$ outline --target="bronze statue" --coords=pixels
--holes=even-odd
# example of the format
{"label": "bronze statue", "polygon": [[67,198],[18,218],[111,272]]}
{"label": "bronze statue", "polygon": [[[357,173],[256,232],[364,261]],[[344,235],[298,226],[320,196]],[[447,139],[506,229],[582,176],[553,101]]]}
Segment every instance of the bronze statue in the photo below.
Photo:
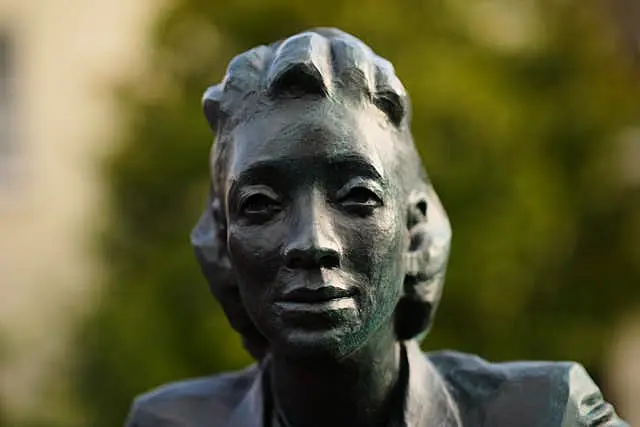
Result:
{"label": "bronze statue", "polygon": [[203,96],[204,113],[217,138],[211,156],[211,189],[207,206],[191,237],[196,253],[212,291],[257,363],[243,371],[170,384],[143,395],[134,401],[127,427],[428,427],[532,427],[625,426],[580,364],[544,362],[489,363],[476,356],[449,351],[423,354],[417,345],[431,325],[442,292],[451,236],[448,218],[422,166],[410,132],[410,101],[392,66],[355,37],[334,29],[315,29],[266,46],[257,47],[232,59],[223,82],[208,89]]}

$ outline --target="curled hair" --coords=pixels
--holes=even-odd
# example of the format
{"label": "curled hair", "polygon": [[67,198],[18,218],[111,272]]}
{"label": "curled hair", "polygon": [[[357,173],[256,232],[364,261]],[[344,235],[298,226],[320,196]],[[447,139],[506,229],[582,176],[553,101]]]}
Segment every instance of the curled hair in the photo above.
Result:
{"label": "curled hair", "polygon": [[216,136],[212,154],[212,185],[208,206],[190,236],[196,255],[212,292],[221,304],[233,328],[242,335],[246,347],[256,359],[261,359],[268,350],[268,343],[253,324],[243,306],[226,249],[226,219],[224,215],[224,184],[226,180],[229,154],[232,144],[230,131],[265,106],[295,98],[330,98],[352,103],[371,103],[383,112],[390,124],[403,134],[406,144],[398,148],[398,155],[407,161],[400,164],[416,166],[405,172],[402,183],[413,199],[408,217],[412,243],[405,260],[407,274],[404,285],[404,295],[396,310],[396,331],[398,338],[404,340],[423,335],[430,326],[441,292],[449,248],[450,230],[446,215],[426,177],[409,131],[410,101],[390,62],[378,56],[360,40],[337,29],[321,28],[301,33],[267,46],[259,46],[235,57],[230,63],[223,81],[207,89],[202,100],[205,115]]}
{"label": "curled hair", "polygon": [[220,131],[224,122],[233,126],[262,103],[293,96],[316,96],[331,97],[339,93],[356,98],[363,98],[372,102],[384,112],[395,126],[401,127],[409,109],[409,99],[390,62],[374,54],[369,47],[356,38],[339,30],[321,28],[299,34],[267,46],[259,46],[237,56],[230,62],[223,80],[220,84],[212,86],[205,92],[202,101],[206,117],[213,130]]}

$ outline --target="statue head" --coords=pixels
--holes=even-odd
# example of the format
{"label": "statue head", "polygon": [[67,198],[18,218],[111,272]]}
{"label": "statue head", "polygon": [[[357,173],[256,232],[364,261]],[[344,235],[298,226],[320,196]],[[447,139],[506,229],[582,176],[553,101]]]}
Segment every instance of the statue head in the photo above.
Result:
{"label": "statue head", "polygon": [[334,29],[314,29],[267,46],[259,46],[232,59],[223,81],[205,91],[202,102],[206,118],[216,136],[211,155],[211,183],[208,204],[191,236],[199,263],[215,297],[219,300],[233,328],[242,335],[246,347],[258,360],[271,350],[303,353],[324,352],[340,358],[370,341],[379,329],[391,327],[396,340],[421,339],[429,330],[442,292],[451,234],[447,216],[424,170],[410,131],[410,100],[392,65],[355,37]]}

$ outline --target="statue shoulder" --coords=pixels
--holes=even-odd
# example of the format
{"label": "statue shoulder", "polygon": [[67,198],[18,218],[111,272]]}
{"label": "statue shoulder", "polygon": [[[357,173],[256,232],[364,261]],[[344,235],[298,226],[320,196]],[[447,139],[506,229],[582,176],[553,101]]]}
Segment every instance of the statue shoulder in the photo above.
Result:
{"label": "statue shoulder", "polygon": [[568,374],[569,392],[569,396],[564,420],[563,427],[585,426],[594,427],[628,427],[628,424],[618,417],[612,405],[605,401],[602,393],[586,371],[583,366],[577,363],[572,363]]}
{"label": "statue shoulder", "polygon": [[259,373],[259,369],[255,365],[241,371],[175,382],[164,385],[138,396],[133,403],[124,427],[174,427],[210,425],[214,421],[223,424],[233,410],[245,395]]}
{"label": "statue shoulder", "polygon": [[538,362],[532,361],[497,363],[491,363],[477,356],[453,351],[427,353],[428,358],[440,373],[458,404],[463,418],[473,418],[475,422],[481,421],[487,425],[502,426],[518,425],[523,427],[540,425],[564,427],[590,426],[595,427],[624,427],[628,425],[618,418],[612,406],[605,401],[598,387],[580,364],[573,362]]}

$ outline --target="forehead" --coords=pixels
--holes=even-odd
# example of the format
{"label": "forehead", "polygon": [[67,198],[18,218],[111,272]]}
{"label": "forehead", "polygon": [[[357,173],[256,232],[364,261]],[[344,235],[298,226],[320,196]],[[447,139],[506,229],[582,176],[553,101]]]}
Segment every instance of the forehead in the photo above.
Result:
{"label": "forehead", "polygon": [[395,162],[395,153],[397,149],[397,136],[394,128],[388,122],[383,113],[374,106],[345,106],[326,100],[311,101],[305,100],[288,100],[265,111],[234,130],[232,135],[233,147],[228,172],[228,179],[232,180],[254,165],[269,163],[285,168],[306,161],[313,163],[350,158],[365,162],[371,165],[382,178],[388,178]]}

